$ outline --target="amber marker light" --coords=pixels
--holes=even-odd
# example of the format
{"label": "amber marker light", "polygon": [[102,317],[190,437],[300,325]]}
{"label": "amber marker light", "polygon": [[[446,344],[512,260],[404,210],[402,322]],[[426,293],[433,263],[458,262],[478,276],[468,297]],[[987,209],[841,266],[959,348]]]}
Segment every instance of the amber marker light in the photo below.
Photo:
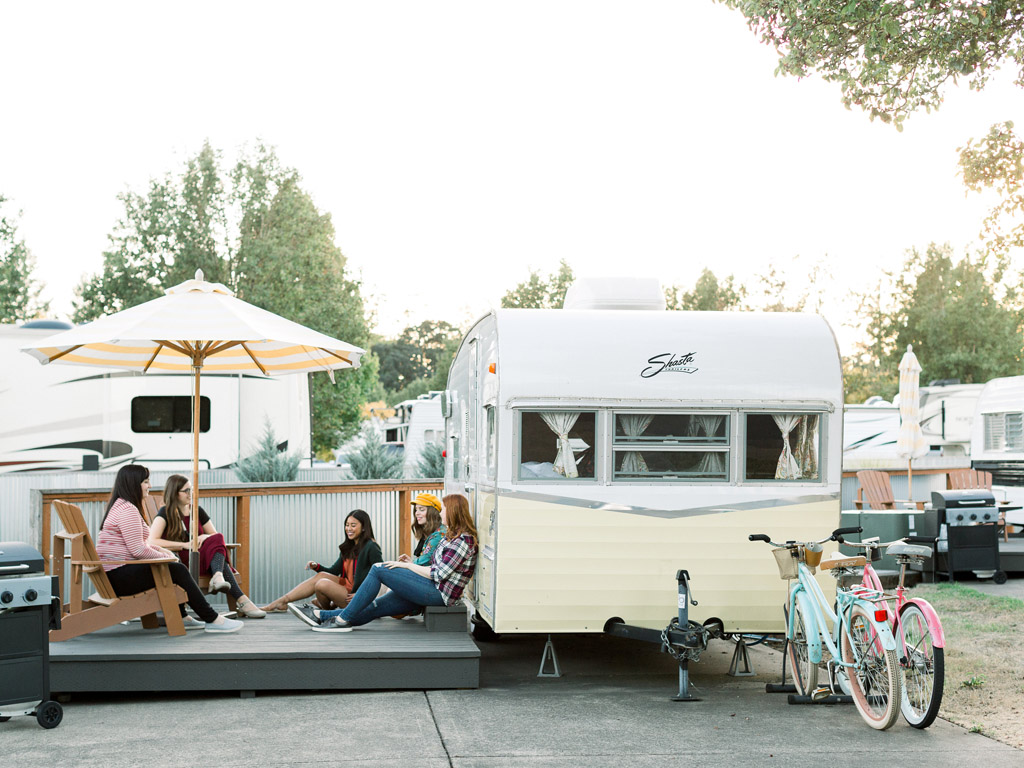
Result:
{"label": "amber marker light", "polygon": [[496,363],[493,362],[488,365],[488,372],[492,374],[496,374]]}

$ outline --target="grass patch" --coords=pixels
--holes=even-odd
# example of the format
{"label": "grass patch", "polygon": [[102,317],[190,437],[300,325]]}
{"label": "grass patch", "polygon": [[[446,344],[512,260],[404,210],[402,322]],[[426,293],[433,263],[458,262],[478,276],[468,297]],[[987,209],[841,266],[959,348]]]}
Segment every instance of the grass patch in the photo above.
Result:
{"label": "grass patch", "polygon": [[921,584],[908,592],[908,596],[926,599],[936,609],[942,621],[945,638],[945,689],[940,711],[941,716],[974,732],[995,738],[1017,747],[1024,747],[1024,702],[1020,696],[1024,684],[1024,601],[1015,598],[987,595],[962,584]]}

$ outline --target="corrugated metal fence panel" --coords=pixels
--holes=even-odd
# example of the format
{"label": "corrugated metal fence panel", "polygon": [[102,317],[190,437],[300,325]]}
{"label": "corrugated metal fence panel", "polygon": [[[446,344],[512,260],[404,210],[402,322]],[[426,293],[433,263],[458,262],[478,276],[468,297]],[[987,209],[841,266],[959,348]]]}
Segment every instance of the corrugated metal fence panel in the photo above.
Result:
{"label": "corrugated metal fence panel", "polygon": [[[38,548],[41,534],[32,492],[39,490],[74,490],[111,489],[117,472],[106,472],[10,473],[0,475],[0,541],[22,541]],[[232,469],[200,471],[199,486],[233,483],[237,481]],[[161,488],[168,477],[175,472],[152,470],[151,478],[154,488]],[[204,499],[204,509],[211,512]],[[59,530],[59,525],[51,531]]]}
{"label": "corrugated metal fence panel", "polygon": [[384,560],[396,559],[399,548],[399,529],[398,491],[366,491],[253,497],[250,503],[250,589],[252,600],[264,604],[282,595],[313,575],[304,567],[310,559],[329,567],[337,560],[339,545],[344,541],[344,522],[349,513],[356,509],[363,509],[369,515],[376,540],[381,547]]}

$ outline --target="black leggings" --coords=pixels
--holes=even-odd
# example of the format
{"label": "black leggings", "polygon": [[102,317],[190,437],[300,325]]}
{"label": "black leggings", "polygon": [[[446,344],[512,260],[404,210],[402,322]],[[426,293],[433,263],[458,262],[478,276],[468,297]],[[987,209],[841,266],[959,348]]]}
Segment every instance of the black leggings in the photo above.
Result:
{"label": "black leggings", "polygon": [[244,594],[238,585],[231,568],[226,562],[223,554],[219,552],[212,557],[210,570],[211,574],[221,571],[223,576],[230,586],[230,595],[237,600]]}
{"label": "black leggings", "polygon": [[[150,564],[127,564],[114,568],[106,573],[115,593],[120,596],[132,595],[156,587]],[[202,621],[210,623],[218,619],[218,614],[208,603],[186,567],[179,562],[169,564],[170,575],[174,584],[183,588],[187,594],[188,604]]]}

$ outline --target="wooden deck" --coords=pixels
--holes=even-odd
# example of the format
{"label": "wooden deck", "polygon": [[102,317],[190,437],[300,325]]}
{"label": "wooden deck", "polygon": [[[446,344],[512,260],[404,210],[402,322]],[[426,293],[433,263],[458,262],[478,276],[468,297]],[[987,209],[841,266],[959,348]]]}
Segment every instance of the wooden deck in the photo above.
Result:
{"label": "wooden deck", "polygon": [[385,618],[347,633],[329,634],[315,632],[290,614],[272,614],[261,620],[246,620],[242,631],[228,635],[212,635],[200,630],[189,631],[185,637],[169,637],[164,629],[146,630],[137,622],[121,625],[63,642],[50,644],[50,682],[53,693],[239,690],[243,694],[264,690],[351,690],[476,688],[479,684],[479,650],[466,632],[426,632],[422,618],[400,620]]}

